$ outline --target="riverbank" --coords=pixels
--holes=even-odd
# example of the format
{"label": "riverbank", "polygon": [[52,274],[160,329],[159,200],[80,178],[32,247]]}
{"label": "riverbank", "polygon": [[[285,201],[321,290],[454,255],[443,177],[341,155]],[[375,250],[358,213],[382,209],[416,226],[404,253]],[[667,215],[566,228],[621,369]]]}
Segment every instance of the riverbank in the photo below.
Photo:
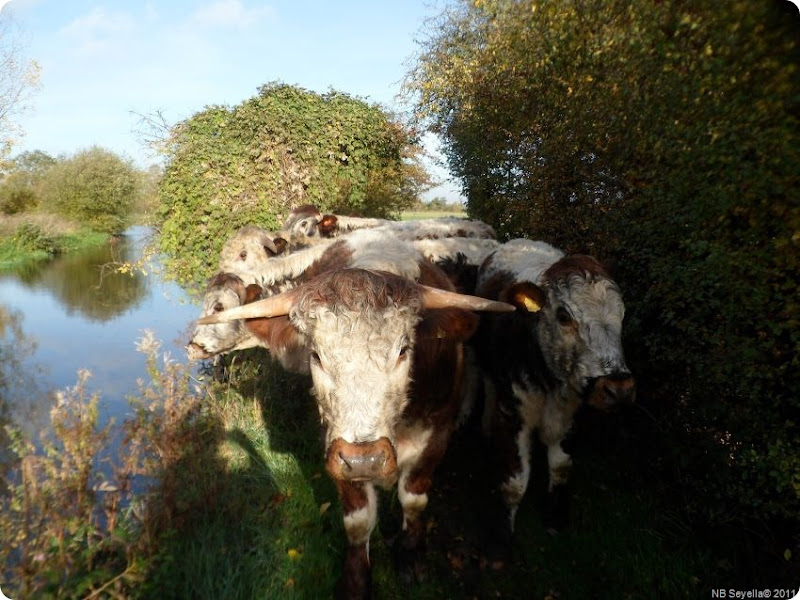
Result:
{"label": "riverbank", "polygon": [[110,235],[89,230],[74,222],[68,221],[55,215],[42,213],[29,213],[15,216],[0,216],[0,271],[15,269],[27,264],[50,259],[55,256],[101,245],[108,242]]}

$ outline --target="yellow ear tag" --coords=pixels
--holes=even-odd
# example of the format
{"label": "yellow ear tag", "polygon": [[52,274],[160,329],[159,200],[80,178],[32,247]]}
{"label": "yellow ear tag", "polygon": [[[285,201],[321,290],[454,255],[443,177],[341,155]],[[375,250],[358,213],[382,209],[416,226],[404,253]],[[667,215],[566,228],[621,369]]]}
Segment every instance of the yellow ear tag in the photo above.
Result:
{"label": "yellow ear tag", "polygon": [[521,296],[521,300],[523,305],[528,312],[537,312],[541,310],[541,306],[535,301],[529,297],[525,296]]}

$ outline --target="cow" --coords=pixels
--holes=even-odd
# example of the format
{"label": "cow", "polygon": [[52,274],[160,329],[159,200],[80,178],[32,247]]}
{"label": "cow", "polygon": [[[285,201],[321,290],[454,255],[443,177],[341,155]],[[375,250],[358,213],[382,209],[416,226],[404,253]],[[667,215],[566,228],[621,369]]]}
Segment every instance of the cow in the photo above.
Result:
{"label": "cow", "polygon": [[[370,596],[369,540],[377,520],[376,486],[390,488],[396,484],[404,521],[396,546],[398,563],[403,572],[412,577],[419,575],[426,531],[422,519],[435,469],[443,457],[460,410],[464,343],[477,328],[478,316],[471,311],[506,311],[515,309],[508,304],[455,293],[445,273],[407,246],[397,248],[402,256],[391,255],[391,245],[379,256],[362,249],[350,266],[328,269],[286,292],[200,319],[200,325],[244,318],[268,323],[287,316],[292,329],[284,333],[282,343],[300,343],[307,349],[308,365],[324,434],[324,464],[339,493],[348,545],[336,595],[341,598],[365,598]],[[370,270],[357,265],[374,262],[383,268]]]}
{"label": "cow", "polygon": [[284,238],[253,225],[249,225],[239,229],[233,236],[226,241],[220,253],[219,264],[219,272],[233,274],[250,283],[255,283],[258,278],[258,274],[264,267],[266,261],[287,251],[289,242]]}
{"label": "cow", "polygon": [[566,524],[568,495],[566,491],[572,460],[563,443],[572,427],[576,412],[584,404],[605,410],[634,400],[635,382],[626,364],[621,342],[624,307],[620,289],[597,260],[585,255],[567,255],[545,242],[513,239],[492,252],[479,269],[476,295],[510,303],[518,309],[513,313],[485,316],[472,343],[485,382],[486,402],[483,424],[493,451],[504,515],[492,528],[494,534],[488,548],[500,567],[509,556],[516,512],[528,485],[530,475],[532,434],[535,430],[546,449],[549,472],[547,525],[554,531]]}
{"label": "cow", "polygon": [[294,242],[309,238],[321,237],[326,238],[337,237],[359,229],[374,228],[408,241],[430,239],[438,239],[454,237],[463,237],[485,239],[496,239],[496,234],[490,226],[480,221],[453,217],[447,217],[406,221],[396,221],[384,219],[352,217],[333,214],[323,214],[313,205],[304,205],[292,210],[283,227]]}
{"label": "cow", "polygon": [[293,240],[319,237],[328,238],[335,237],[354,230],[375,227],[388,224],[393,222],[385,219],[350,217],[332,214],[323,214],[313,205],[308,204],[297,207],[292,210],[283,225],[283,230],[287,232]]}

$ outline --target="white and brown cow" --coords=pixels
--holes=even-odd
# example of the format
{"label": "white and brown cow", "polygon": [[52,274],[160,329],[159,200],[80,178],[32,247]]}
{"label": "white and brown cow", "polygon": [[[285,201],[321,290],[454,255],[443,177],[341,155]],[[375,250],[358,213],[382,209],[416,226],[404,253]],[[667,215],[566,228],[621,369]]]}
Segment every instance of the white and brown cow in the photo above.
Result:
{"label": "white and brown cow", "polygon": [[[401,241],[370,230],[363,230],[340,239],[326,241],[295,252],[285,253],[272,257],[249,258],[240,265],[234,264],[235,272],[219,272],[209,280],[204,297],[201,318],[288,290],[323,272],[344,267],[357,267],[374,270],[386,270],[414,280],[420,277],[419,262],[424,259],[416,249]],[[296,370],[294,352],[286,358],[271,346],[276,335],[277,321],[266,323],[259,321],[246,322],[231,321],[213,324],[200,324],[195,327],[187,349],[190,359],[206,359],[238,350],[259,346],[267,348],[290,370]],[[257,265],[256,270],[244,264]],[[258,253],[257,247],[249,254]]]}
{"label": "white and brown cow", "polygon": [[[514,309],[510,305],[455,293],[444,273],[406,246],[399,259],[386,250],[378,262],[400,273],[354,267],[327,270],[287,292],[201,319],[200,323],[213,324],[223,320],[246,318],[267,323],[287,317],[292,329],[284,332],[282,343],[305,344],[321,421],[325,430],[325,467],[337,486],[343,510],[345,528],[349,543],[337,595],[346,598],[362,598],[370,596],[369,540],[377,519],[376,485],[388,488],[396,483],[403,512],[403,529],[397,543],[400,567],[413,576],[418,573],[425,534],[421,514],[426,505],[434,471],[445,453],[462,401],[463,342],[474,333],[478,319],[473,310],[501,311]],[[370,263],[368,249],[354,252]]]}
{"label": "white and brown cow", "polygon": [[265,267],[266,261],[287,252],[288,242],[278,235],[253,225],[248,225],[237,230],[225,243],[220,253],[219,266],[219,272],[233,274],[241,278],[248,283],[255,283],[258,279],[259,274]]}
{"label": "white and brown cow", "polygon": [[625,361],[621,341],[624,306],[619,288],[595,258],[582,255],[565,256],[561,251],[545,243],[526,240],[512,240],[489,255],[479,272],[476,295],[512,303],[517,312],[501,315],[486,315],[473,343],[485,379],[487,400],[484,424],[494,451],[505,515],[495,527],[497,545],[490,549],[500,561],[508,555],[516,511],[528,485],[530,474],[532,433],[537,430],[539,439],[546,447],[549,472],[550,525],[557,529],[566,522],[566,490],[572,459],[561,445],[573,425],[574,414],[584,403],[603,410],[633,400],[635,384]]}
{"label": "white and brown cow", "polygon": [[304,205],[294,209],[284,224],[284,229],[294,242],[320,237],[329,238],[341,236],[360,229],[375,228],[387,235],[392,235],[407,241],[431,239],[458,238],[496,239],[496,235],[493,229],[487,224],[477,220],[472,220],[456,217],[448,217],[403,221],[395,221],[386,219],[351,217],[334,214],[323,214],[313,205]]}

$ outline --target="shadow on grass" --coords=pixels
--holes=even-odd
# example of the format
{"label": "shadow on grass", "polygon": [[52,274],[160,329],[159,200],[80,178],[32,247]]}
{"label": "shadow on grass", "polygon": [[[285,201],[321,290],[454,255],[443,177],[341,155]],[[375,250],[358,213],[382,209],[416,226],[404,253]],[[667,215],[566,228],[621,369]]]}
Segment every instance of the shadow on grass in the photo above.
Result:
{"label": "shadow on grass", "polygon": [[[393,566],[391,544],[402,523],[395,491],[380,493],[379,525],[370,542],[375,597],[379,600],[489,598],[707,598],[707,555],[692,546],[692,534],[682,527],[654,487],[647,487],[633,460],[626,456],[637,441],[625,438],[625,432],[636,424],[625,423],[626,417],[590,417],[577,423],[571,525],[556,537],[547,533],[541,519],[547,471],[543,451],[536,452],[531,485],[518,513],[512,560],[501,572],[487,568],[483,556],[487,510],[491,503],[491,467],[487,450],[474,422],[456,433],[436,475],[428,509],[427,571],[425,580],[411,585],[401,580]],[[288,374],[259,354],[240,372],[233,371],[225,384],[236,393],[224,408],[226,425],[219,420],[213,442],[199,451],[209,478],[202,504],[173,533],[149,589],[163,598],[329,598],[337,580],[346,543],[337,495],[324,470],[318,417],[307,377]],[[192,479],[190,469],[180,476]]]}

